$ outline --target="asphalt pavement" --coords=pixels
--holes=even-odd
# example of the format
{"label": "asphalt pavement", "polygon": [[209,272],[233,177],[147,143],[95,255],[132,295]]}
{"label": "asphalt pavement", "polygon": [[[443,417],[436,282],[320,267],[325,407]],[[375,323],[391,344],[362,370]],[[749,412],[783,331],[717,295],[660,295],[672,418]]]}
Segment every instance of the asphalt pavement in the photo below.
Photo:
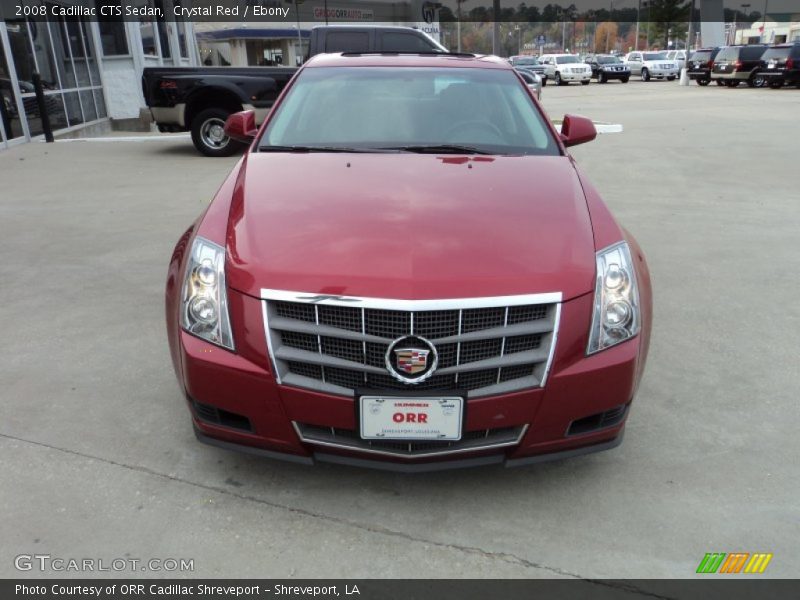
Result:
{"label": "asphalt pavement", "polygon": [[[171,366],[164,332],[163,291],[168,259],[175,241],[205,206],[237,159],[208,159],[196,154],[186,136],[150,141],[32,143],[0,152],[1,323],[4,342],[0,347],[0,513],[0,577],[40,576],[39,570],[17,571],[13,559],[20,554],[85,559],[192,559],[191,573],[123,571],[121,575],[216,577],[351,577],[690,578],[706,552],[769,552],[775,555],[763,577],[795,577],[800,546],[800,435],[798,351],[800,347],[800,211],[797,184],[796,116],[800,90],[735,89],[632,82],[544,88],[543,103],[554,119],[572,113],[623,126],[623,132],[604,135],[573,152],[623,225],[633,232],[648,257],[654,285],[654,324],[649,364],[630,416],[624,445],[610,452],[519,469],[489,468],[407,476],[331,465],[308,467],[245,456],[197,443]],[[47,576],[81,576],[49,570]]]}

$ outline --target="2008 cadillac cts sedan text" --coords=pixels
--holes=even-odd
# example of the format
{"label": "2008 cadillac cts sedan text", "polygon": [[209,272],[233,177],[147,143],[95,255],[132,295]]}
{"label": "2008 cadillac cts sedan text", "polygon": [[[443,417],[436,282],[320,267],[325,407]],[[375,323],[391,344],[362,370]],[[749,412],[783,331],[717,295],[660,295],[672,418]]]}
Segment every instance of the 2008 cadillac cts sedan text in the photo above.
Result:
{"label": "2008 cadillac cts sedan text", "polygon": [[645,365],[651,321],[651,286],[645,258],[635,240],[619,225],[565,148],[596,137],[591,120],[567,115],[558,133],[512,67],[496,58],[467,55],[330,55],[312,58],[291,81],[259,131],[251,112],[232,114],[225,127],[229,136],[252,143],[203,214],[180,239],[170,263],[166,293],[167,329],[174,368],[187,399],[198,439],[212,444],[307,463],[327,461],[408,471],[502,463],[514,465],[608,449],[620,443],[627,414]]}

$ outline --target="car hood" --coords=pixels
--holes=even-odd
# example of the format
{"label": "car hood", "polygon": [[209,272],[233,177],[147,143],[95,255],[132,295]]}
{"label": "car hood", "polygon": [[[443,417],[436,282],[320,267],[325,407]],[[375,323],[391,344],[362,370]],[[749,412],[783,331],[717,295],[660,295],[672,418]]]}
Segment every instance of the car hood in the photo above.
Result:
{"label": "car hood", "polygon": [[226,273],[230,287],[257,297],[264,288],[316,293],[404,299],[461,298],[552,292],[562,292],[564,300],[593,290],[595,251],[588,209],[576,171],[568,157],[435,156],[414,154],[252,153],[243,161],[234,192],[228,224]]}

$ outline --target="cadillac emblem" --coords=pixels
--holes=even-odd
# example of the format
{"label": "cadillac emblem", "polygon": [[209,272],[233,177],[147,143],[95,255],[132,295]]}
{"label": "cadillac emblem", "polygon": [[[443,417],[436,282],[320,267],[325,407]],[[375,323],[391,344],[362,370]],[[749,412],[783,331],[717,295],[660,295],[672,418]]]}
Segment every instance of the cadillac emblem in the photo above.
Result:
{"label": "cadillac emblem", "polygon": [[438,364],[438,354],[434,345],[429,341],[418,336],[405,336],[397,339],[389,345],[385,358],[386,367],[390,374],[396,379],[408,384],[417,384],[431,377],[435,371]]}

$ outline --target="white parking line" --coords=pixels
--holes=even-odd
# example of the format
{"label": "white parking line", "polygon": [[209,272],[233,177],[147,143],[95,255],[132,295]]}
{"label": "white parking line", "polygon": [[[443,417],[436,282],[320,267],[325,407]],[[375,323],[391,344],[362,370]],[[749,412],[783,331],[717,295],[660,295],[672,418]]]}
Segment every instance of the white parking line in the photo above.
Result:
{"label": "white parking line", "polygon": [[183,133],[179,134],[159,135],[123,136],[96,137],[82,138],[68,138],[54,140],[57,142],[101,142],[105,143],[112,142],[137,142],[160,141],[182,140],[191,138],[189,133]]}

